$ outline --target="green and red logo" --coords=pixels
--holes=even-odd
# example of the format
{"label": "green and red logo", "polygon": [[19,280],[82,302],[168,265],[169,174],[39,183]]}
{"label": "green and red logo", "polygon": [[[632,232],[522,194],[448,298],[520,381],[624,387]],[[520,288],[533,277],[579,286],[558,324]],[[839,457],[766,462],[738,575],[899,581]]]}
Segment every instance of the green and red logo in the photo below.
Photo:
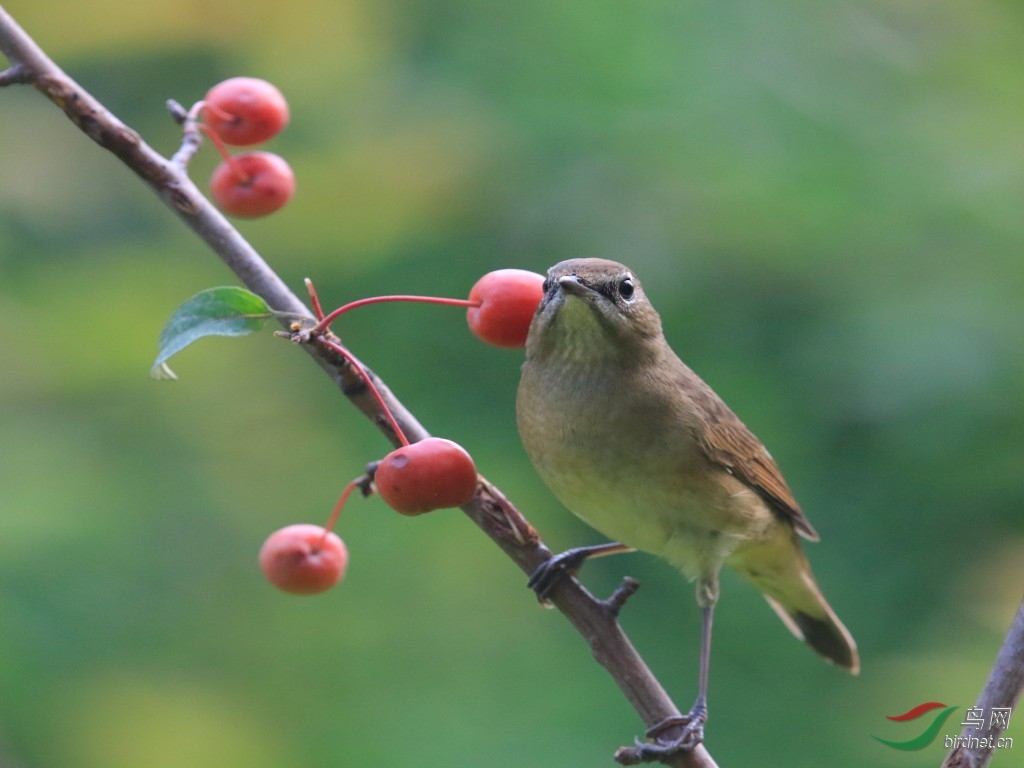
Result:
{"label": "green and red logo", "polygon": [[943,710],[935,714],[929,725],[918,735],[913,738],[902,741],[893,741],[871,735],[879,742],[895,749],[906,751],[918,750],[927,746],[935,739],[948,717],[958,707],[948,706],[939,702],[927,702],[917,705],[902,715],[892,716],[885,716],[890,720],[898,722],[908,722],[916,720],[928,713],[938,709]]}
{"label": "green and red logo", "polygon": [[[1013,738],[1001,735],[1008,729],[1013,707],[972,707],[967,708],[960,726],[967,729],[963,735],[944,735],[943,744],[945,749],[965,748],[972,749],[1000,749],[1013,747]],[[934,713],[929,724],[915,737],[901,741],[889,740],[872,735],[874,739],[887,746],[901,751],[913,751],[922,749],[934,741],[951,713],[959,707],[932,701],[920,704],[901,715],[886,717],[891,721],[906,723],[917,720],[929,713]],[[914,729],[921,728],[920,723]]]}

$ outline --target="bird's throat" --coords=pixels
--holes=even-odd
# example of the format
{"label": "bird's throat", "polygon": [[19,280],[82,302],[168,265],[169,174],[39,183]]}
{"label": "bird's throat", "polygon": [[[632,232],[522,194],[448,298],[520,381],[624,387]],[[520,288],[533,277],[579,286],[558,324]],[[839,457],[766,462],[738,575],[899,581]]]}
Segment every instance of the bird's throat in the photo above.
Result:
{"label": "bird's throat", "polygon": [[544,327],[537,353],[548,360],[577,365],[593,365],[617,358],[619,350],[614,338],[615,330],[587,300],[567,294],[558,310]]}

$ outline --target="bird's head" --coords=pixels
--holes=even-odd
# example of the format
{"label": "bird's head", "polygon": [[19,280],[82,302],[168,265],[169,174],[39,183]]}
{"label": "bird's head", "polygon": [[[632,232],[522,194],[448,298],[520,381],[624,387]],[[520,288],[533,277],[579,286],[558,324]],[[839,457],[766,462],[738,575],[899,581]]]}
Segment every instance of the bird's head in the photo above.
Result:
{"label": "bird's head", "polygon": [[563,261],[550,268],[544,286],[544,296],[533,319],[527,341],[527,358],[548,356],[568,361],[591,362],[614,359],[618,360],[643,359],[657,349],[663,341],[660,317],[647,298],[639,279],[623,264],[604,259],[588,258]]}

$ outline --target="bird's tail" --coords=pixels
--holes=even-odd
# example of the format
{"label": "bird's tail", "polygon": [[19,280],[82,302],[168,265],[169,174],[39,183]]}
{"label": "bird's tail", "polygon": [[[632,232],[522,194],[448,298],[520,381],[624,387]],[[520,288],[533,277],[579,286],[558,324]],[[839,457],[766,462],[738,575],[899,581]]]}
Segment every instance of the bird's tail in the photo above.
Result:
{"label": "bird's tail", "polygon": [[796,535],[792,534],[770,542],[762,542],[742,548],[730,559],[730,564],[761,591],[767,601],[791,632],[827,660],[855,675],[860,672],[860,662],[855,640],[826,601],[817,584]]}

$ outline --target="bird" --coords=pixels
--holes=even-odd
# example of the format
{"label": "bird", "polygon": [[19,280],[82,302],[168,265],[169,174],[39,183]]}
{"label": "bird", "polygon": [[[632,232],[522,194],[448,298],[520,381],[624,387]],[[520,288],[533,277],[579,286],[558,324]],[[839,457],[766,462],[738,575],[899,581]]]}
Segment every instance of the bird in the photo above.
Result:
{"label": "bird", "polygon": [[[516,420],[523,447],[541,478],[565,507],[609,539],[609,543],[571,549],[546,561],[532,574],[529,584],[543,601],[566,575],[575,574],[588,558],[637,550],[662,557],[694,582],[702,621],[697,698],[688,714],[657,725],[646,733],[653,742],[637,742],[645,759],[656,760],[696,746],[704,740],[713,613],[720,594],[719,573],[726,564],[755,586],[789,630],[825,659],[856,675],[861,666],[855,641],[820,591],[799,540],[818,541],[820,537],[801,509],[769,452],[727,405],[668,345],[661,320],[636,275],[624,265],[607,259],[581,258],[563,261],[550,268],[543,285],[543,296],[530,324],[516,400]],[[673,725],[679,737],[660,738]]]}

